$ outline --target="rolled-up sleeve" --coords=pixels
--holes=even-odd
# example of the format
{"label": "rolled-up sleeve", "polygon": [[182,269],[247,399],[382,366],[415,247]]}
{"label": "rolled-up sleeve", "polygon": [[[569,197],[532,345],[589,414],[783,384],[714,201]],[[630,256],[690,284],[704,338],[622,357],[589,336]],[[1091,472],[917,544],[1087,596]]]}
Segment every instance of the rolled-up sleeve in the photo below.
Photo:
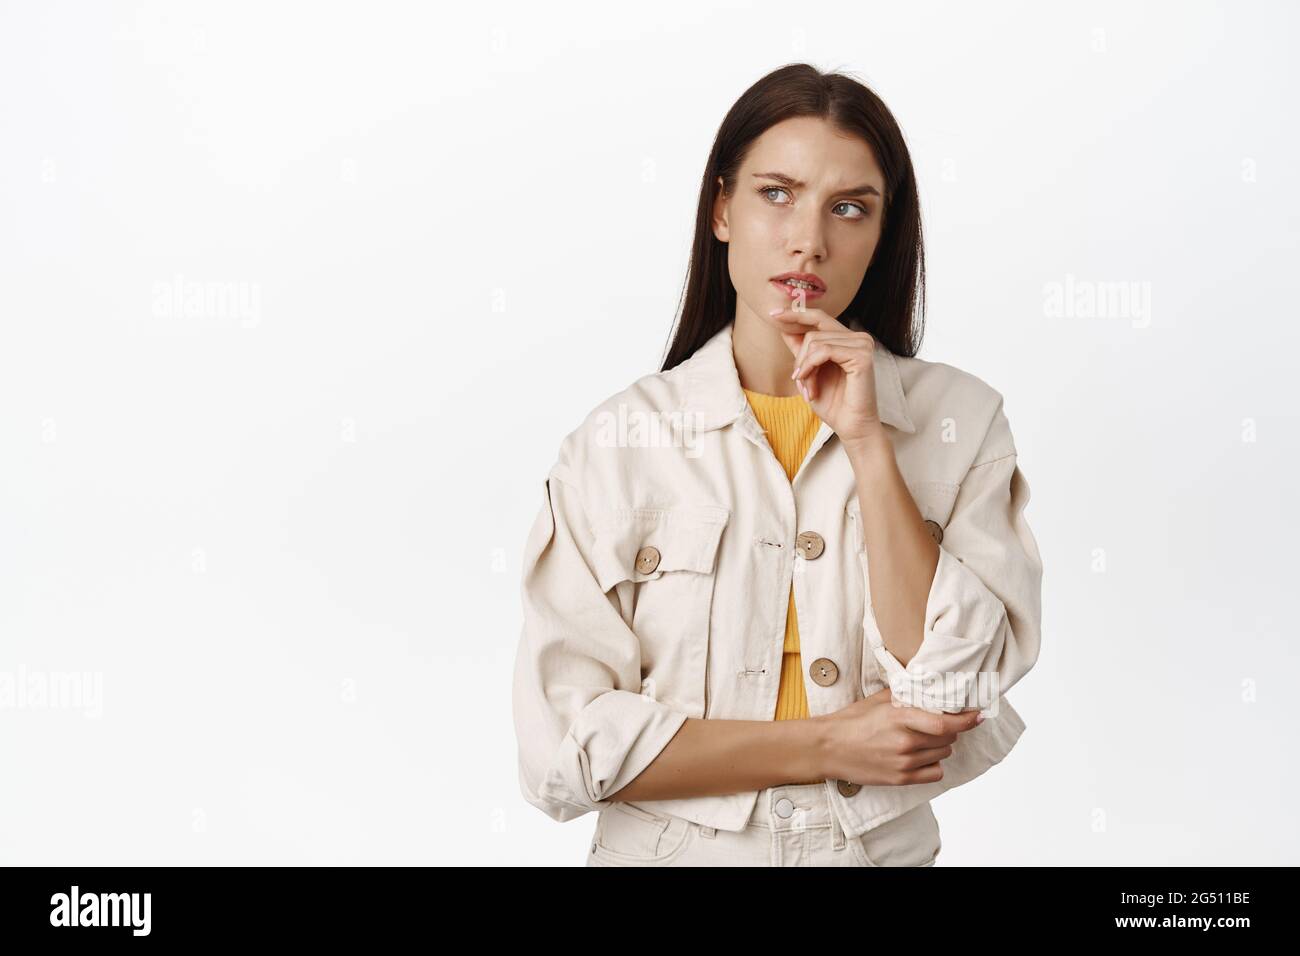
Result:
{"label": "rolled-up sleeve", "polygon": [[890,685],[892,696],[901,703],[932,711],[956,712],[972,708],[988,709],[1033,667],[1040,649],[1042,560],[1024,513],[1031,491],[1018,463],[1008,423],[999,403],[983,447],[960,486],[939,546],[940,556],[926,602],[922,643],[906,667],[886,648],[869,602],[864,622],[869,644]]}
{"label": "rolled-up sleeve", "polygon": [[639,640],[624,619],[614,592],[601,590],[591,562],[592,531],[572,469],[557,462],[544,484],[544,500],[526,541],[522,571],[523,626],[514,669],[512,707],[517,740],[520,787],[525,800],[561,823],[609,805],[611,796],[639,775],[661,752],[689,716],[641,694],[641,656]]}

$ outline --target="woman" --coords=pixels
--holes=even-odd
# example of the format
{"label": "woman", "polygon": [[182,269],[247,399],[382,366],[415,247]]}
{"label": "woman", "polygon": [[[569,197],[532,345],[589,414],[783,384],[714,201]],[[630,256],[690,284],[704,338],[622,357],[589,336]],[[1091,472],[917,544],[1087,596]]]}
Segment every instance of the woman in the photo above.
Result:
{"label": "woman", "polygon": [[1008,754],[1025,725],[1002,695],[1032,667],[1039,653],[1041,560],[1023,513],[1029,496],[999,392],[952,366],[917,359],[924,271],[919,207],[912,163],[894,117],[872,92],[851,78],[797,64],[774,71],[745,92],[721,125],[703,178],[685,306],[663,367],[600,404],[562,443],[523,555],[524,627],[516,661],[513,704],[523,797],[560,822],[598,811],[588,865],[933,865],[941,846],[930,799],[981,774]]}

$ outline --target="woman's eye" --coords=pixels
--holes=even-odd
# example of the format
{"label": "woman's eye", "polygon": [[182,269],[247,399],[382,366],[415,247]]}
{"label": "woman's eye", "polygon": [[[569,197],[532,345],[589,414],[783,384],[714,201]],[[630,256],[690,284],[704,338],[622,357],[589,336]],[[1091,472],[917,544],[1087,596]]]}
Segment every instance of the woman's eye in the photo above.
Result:
{"label": "woman's eye", "polygon": [[[843,206],[857,211],[858,215],[844,215],[843,218],[850,219],[863,219],[868,217],[869,213],[864,207],[856,203],[846,201],[837,204],[834,208],[838,210]],[[758,192],[776,205],[788,205],[788,202],[777,202],[771,198],[770,193],[789,193],[784,187],[761,187]]]}

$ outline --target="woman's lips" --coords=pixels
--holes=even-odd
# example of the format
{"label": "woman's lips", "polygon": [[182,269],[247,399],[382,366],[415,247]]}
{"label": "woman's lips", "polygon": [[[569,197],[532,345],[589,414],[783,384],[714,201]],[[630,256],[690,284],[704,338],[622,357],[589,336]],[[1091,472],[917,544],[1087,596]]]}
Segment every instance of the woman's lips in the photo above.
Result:
{"label": "woman's lips", "polygon": [[783,293],[793,300],[798,298],[802,294],[806,302],[822,297],[824,291],[813,289],[807,289],[790,285],[778,280],[769,280],[771,284],[777,288]]}

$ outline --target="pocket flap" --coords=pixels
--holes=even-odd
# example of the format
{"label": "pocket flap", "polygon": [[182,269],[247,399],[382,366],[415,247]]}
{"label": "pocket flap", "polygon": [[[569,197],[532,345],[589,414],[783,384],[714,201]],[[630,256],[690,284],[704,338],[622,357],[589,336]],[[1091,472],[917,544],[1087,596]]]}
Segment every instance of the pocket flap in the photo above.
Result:
{"label": "pocket flap", "polygon": [[[731,513],[724,507],[713,505],[685,505],[666,508],[624,508],[607,510],[595,523],[592,556],[596,577],[603,591],[608,591],[621,581],[643,582],[655,580],[665,572],[684,571],[712,574],[721,536]],[[645,574],[637,568],[637,557],[648,547],[658,551],[654,571]]]}

